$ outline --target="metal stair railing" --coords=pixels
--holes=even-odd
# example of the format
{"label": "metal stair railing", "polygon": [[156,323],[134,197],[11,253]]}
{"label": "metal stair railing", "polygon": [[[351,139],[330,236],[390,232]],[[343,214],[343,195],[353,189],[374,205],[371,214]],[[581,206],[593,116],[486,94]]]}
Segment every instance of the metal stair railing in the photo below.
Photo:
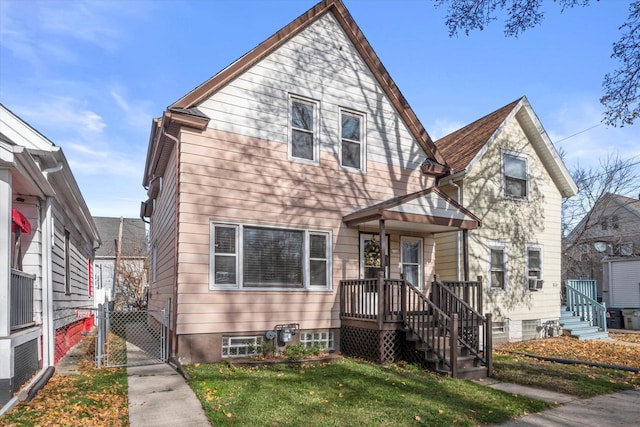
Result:
{"label": "metal stair railing", "polygon": [[566,280],[565,285],[566,301],[567,311],[572,311],[574,315],[580,317],[582,320],[590,322],[591,326],[596,326],[603,330],[603,332],[607,332],[606,315],[606,308],[605,304],[597,302],[595,298],[595,281],[577,280]]}

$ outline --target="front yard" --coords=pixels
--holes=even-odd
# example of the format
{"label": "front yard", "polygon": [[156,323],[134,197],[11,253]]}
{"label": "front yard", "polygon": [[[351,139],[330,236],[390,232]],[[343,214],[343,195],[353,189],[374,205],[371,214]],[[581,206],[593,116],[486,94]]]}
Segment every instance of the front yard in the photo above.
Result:
{"label": "front yard", "polygon": [[[548,408],[549,404],[487,388],[472,382],[452,379],[421,370],[411,365],[377,365],[352,359],[346,359],[330,364],[237,368],[224,363],[207,365],[191,365],[186,367],[192,378],[190,384],[198,396],[213,425],[312,425],[317,426],[370,425],[436,426],[493,424]],[[21,404],[0,420],[2,426],[59,426],[96,425],[128,426],[127,378],[124,369],[97,370],[85,364],[77,376],[55,375],[30,404]],[[519,355],[498,352],[495,356],[495,375],[497,379],[585,397],[628,389],[640,386],[640,374],[618,370],[545,362]],[[640,347],[600,341],[580,341],[561,337],[513,344],[500,349],[544,356],[576,359],[636,367],[640,367]],[[615,338],[633,342],[640,335]]]}
{"label": "front yard", "polygon": [[331,364],[238,368],[224,363],[208,365],[191,365],[186,368],[192,378],[190,384],[200,399],[213,425],[318,426],[376,426],[391,425],[414,426],[469,426],[502,422],[510,418],[545,409],[549,404],[493,390],[468,381],[455,380],[424,371],[412,366],[390,365],[378,365],[351,359],[345,359]]}

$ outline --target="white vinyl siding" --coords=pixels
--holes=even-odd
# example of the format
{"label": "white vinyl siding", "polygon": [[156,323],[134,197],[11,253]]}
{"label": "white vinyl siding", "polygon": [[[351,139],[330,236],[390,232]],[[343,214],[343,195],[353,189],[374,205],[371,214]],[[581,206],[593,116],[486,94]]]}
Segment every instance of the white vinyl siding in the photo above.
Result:
{"label": "white vinyl siding", "polygon": [[340,109],[362,112],[364,121],[363,128],[367,129],[367,160],[416,170],[426,157],[403,121],[398,119],[397,112],[349,39],[331,14],[326,14],[313,23],[198,106],[201,111],[211,119],[209,127],[236,134],[287,144],[290,139],[290,101],[293,96],[306,100],[317,100],[319,149],[327,153],[339,154],[340,134]]}
{"label": "white vinyl siding", "polygon": [[210,289],[258,289],[262,290],[273,289],[331,289],[330,274],[330,262],[331,256],[330,233],[310,230],[242,224],[230,224],[211,222]]}

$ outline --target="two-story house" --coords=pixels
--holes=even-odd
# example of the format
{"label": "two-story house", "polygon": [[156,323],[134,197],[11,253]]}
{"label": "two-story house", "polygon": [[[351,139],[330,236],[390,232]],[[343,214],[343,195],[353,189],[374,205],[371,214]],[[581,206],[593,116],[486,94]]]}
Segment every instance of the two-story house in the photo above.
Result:
{"label": "two-story house", "polygon": [[640,290],[637,279],[640,268],[640,200],[616,194],[607,193],[598,199],[591,210],[565,238],[563,244],[563,255],[566,279],[587,279],[596,281],[598,297],[602,299],[608,307],[640,307]]}
{"label": "two-story house", "polygon": [[81,333],[93,327],[91,269],[94,250],[100,243],[98,232],[62,150],[0,103],[0,404],[4,404],[35,374],[54,364],[81,339]]}
{"label": "two-story house", "polygon": [[[436,238],[436,271],[444,279],[449,280],[480,276],[485,278],[485,310],[494,314],[494,339],[507,340],[529,339],[538,337],[545,322],[557,320],[560,312],[561,272],[561,199],[576,194],[577,188],[527,99],[523,97],[436,141],[436,145],[451,168],[451,175],[439,181],[440,188],[477,215],[482,221],[482,228],[464,233],[439,234]],[[469,264],[465,264],[464,250],[467,246]]]}

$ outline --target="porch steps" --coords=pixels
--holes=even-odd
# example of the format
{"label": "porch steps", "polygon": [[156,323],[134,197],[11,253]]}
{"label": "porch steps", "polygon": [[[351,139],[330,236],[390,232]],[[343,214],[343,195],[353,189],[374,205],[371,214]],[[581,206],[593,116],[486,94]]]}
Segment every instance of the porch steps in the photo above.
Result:
{"label": "porch steps", "polygon": [[608,333],[603,331],[598,326],[591,326],[590,322],[583,320],[572,311],[567,311],[566,306],[561,306],[561,315],[559,321],[560,324],[563,328],[564,334],[578,339],[579,340],[587,340],[604,338],[608,338]]}
{"label": "porch steps", "polygon": [[[459,344],[456,351],[457,357],[457,368],[458,370],[456,378],[463,379],[482,379],[487,378],[487,367],[479,364],[479,359],[472,355],[467,355],[467,350]],[[450,370],[445,366],[443,361],[430,347],[426,342],[422,341],[418,335],[405,329],[406,340],[414,343],[414,347],[417,351],[424,352],[425,360],[435,372],[450,375]],[[446,352],[450,352],[449,340],[447,336],[437,336],[436,340],[438,348]]]}

